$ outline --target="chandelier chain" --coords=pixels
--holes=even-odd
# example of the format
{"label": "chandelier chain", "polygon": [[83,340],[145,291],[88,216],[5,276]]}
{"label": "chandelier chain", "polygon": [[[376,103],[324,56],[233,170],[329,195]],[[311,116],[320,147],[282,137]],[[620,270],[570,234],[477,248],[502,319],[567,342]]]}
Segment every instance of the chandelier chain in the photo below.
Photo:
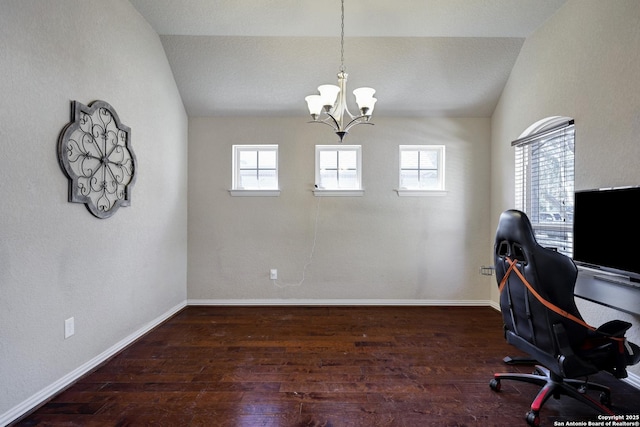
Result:
{"label": "chandelier chain", "polygon": [[341,62],[340,71],[343,72],[345,71],[344,60],[344,0],[342,0],[341,3]]}

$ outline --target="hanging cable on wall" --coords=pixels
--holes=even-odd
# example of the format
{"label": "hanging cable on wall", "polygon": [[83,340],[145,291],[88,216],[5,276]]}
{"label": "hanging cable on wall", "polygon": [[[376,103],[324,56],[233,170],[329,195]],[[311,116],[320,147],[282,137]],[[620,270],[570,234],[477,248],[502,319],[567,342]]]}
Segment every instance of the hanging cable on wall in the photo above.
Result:
{"label": "hanging cable on wall", "polygon": [[312,262],[315,251],[317,237],[318,225],[319,214],[321,197],[317,197],[316,211],[315,215],[314,224],[314,228],[312,244],[308,258],[302,269],[302,277],[300,281],[296,283],[288,284],[282,283],[278,283],[278,279],[272,279],[273,284],[277,287],[282,289],[292,287],[296,287],[301,286],[304,281],[305,281],[307,268]]}

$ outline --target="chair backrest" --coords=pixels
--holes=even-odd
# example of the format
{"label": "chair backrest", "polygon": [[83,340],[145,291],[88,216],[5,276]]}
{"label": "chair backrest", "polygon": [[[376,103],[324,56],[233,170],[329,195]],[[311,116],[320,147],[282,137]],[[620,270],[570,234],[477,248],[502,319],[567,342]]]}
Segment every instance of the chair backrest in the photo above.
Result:
{"label": "chair backrest", "polygon": [[[508,210],[501,214],[495,237],[494,260],[497,281],[499,285],[510,265],[507,258],[517,262],[517,267],[523,274],[526,280],[541,297],[554,305],[578,318],[582,319],[574,301],[574,290],[578,272],[576,265],[570,258],[554,250],[542,247],[537,243],[531,223],[525,213],[517,210]],[[533,295],[518,276],[512,272],[509,276],[500,296],[500,305],[506,329],[514,333],[534,346],[551,355],[559,354],[553,330],[553,324],[561,323],[565,326],[571,345],[574,349],[584,341],[588,329],[548,308]]]}

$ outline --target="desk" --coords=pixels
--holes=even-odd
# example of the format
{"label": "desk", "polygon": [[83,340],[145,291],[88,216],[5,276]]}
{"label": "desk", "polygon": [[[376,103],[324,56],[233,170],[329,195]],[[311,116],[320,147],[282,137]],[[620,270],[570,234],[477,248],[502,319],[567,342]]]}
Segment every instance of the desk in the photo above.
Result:
{"label": "desk", "polygon": [[575,296],[612,308],[626,312],[635,315],[640,315],[640,289],[625,285],[594,278],[598,273],[580,269],[574,292]]}

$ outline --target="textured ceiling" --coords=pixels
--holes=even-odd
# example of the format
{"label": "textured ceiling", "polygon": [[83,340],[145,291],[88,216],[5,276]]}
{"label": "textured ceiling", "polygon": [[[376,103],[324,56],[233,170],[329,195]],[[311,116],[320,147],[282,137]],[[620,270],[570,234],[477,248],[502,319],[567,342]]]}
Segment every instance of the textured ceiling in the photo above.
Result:
{"label": "textured ceiling", "polygon": [[[345,0],[345,66],[349,76],[348,91],[364,85],[375,88],[378,101],[374,115],[415,116],[487,117],[491,115],[525,39],[559,9],[567,0]],[[130,0],[133,5],[159,34],[189,116],[272,116],[307,115],[305,96],[316,92],[317,85],[326,83],[337,84],[336,75],[340,66],[340,0],[293,0]],[[353,96],[349,93],[348,102],[353,102]],[[354,102],[349,109],[356,111]]]}

